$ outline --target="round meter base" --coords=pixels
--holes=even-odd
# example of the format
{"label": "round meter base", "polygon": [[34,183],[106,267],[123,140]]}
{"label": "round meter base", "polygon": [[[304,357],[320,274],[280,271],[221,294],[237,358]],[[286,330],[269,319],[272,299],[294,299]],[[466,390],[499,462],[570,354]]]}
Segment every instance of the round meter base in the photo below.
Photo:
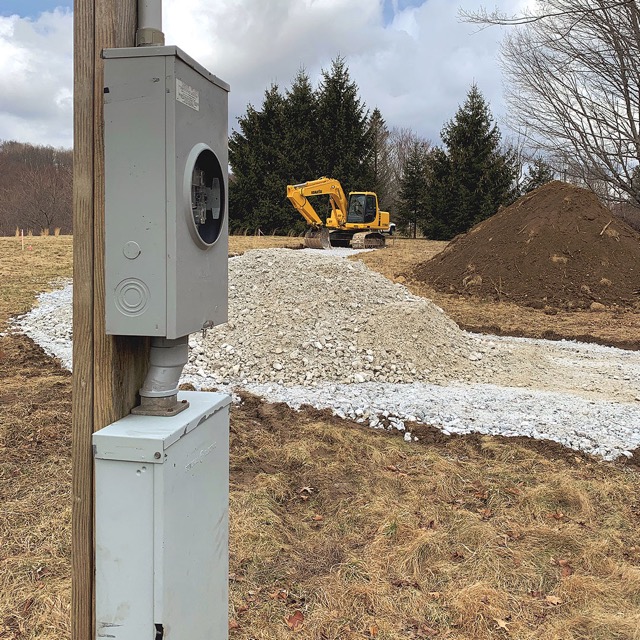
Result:
{"label": "round meter base", "polygon": [[204,249],[213,245],[219,237],[223,227],[225,211],[225,186],[222,168],[215,154],[207,145],[200,143],[193,148],[187,160],[184,179],[184,188],[185,210],[188,220],[189,230],[195,242]]}

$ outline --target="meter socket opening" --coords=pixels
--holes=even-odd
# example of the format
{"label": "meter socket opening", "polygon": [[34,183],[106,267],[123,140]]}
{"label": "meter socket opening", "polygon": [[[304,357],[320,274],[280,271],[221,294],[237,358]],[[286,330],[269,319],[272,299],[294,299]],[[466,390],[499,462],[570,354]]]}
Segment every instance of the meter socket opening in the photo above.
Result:
{"label": "meter socket opening", "polygon": [[213,151],[204,145],[198,145],[192,153],[193,163],[190,178],[190,228],[195,235],[198,242],[208,247],[214,244],[220,235],[223,227],[225,213],[224,208],[225,198],[223,173],[219,162]]}

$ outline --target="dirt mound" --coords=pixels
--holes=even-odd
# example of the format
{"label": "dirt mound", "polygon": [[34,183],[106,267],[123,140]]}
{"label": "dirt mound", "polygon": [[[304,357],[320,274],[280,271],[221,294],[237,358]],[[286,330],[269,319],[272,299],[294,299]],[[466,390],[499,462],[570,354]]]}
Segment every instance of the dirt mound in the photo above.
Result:
{"label": "dirt mound", "polygon": [[636,293],[640,288],[640,233],[612,215],[590,191],[558,181],[554,181],[519,199],[513,204],[472,228],[469,232],[454,239],[442,253],[416,267],[412,277],[442,291],[515,302],[526,306],[570,309],[599,308],[598,305],[631,307],[636,305],[640,298]]}

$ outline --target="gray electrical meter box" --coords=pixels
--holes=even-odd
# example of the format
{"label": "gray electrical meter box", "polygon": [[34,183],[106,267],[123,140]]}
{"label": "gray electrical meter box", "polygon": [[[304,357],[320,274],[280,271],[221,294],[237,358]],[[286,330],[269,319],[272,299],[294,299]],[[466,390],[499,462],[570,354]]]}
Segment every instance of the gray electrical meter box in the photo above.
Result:
{"label": "gray electrical meter box", "polygon": [[189,401],[189,407],[179,415],[163,418],[129,415],[93,434],[95,469],[95,603],[96,637],[119,640],[152,640],[156,638],[183,640],[226,640],[228,636],[228,598],[229,396],[215,393],[181,392],[180,397]]}
{"label": "gray electrical meter box", "polygon": [[227,321],[228,243],[227,230],[228,142],[227,131],[229,86],[211,73],[174,45],[104,50],[105,202],[105,276],[106,330],[108,334],[158,336],[174,339]]}

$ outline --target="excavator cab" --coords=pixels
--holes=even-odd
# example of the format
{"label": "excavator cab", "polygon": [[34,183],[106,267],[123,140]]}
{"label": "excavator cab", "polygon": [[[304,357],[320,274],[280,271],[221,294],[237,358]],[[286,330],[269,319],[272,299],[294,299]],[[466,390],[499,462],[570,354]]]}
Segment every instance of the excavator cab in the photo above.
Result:
{"label": "excavator cab", "polygon": [[377,214],[377,205],[376,196],[372,194],[358,193],[351,193],[349,196],[349,206],[347,216],[347,223],[359,224],[372,223],[376,220]]}

